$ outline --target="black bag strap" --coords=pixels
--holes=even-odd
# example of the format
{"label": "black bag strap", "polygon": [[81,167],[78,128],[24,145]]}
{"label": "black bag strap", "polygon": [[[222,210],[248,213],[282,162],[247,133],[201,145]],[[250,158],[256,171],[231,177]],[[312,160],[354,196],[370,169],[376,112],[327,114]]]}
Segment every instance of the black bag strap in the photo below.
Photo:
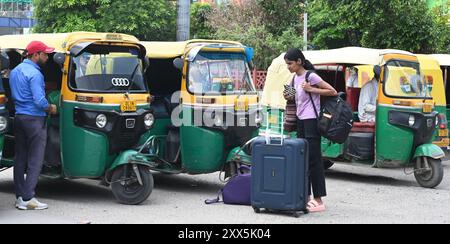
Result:
{"label": "black bag strap", "polygon": [[[316,118],[319,119],[319,114],[317,110],[316,106],[312,97],[312,94],[309,92],[308,92],[310,99],[311,102],[316,115]],[[307,71],[306,75],[305,80],[307,83],[310,83],[309,80],[310,75],[315,72],[311,71]]]}

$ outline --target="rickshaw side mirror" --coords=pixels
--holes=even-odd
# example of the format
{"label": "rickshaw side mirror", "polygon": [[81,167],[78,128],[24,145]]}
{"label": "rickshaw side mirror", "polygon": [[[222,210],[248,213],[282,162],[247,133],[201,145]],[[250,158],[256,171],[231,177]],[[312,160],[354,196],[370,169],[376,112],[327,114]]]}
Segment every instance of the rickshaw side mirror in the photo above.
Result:
{"label": "rickshaw side mirror", "polygon": [[9,69],[10,61],[9,57],[6,53],[2,52],[0,54],[0,65],[1,63],[0,67],[2,71],[3,70]]}
{"label": "rickshaw side mirror", "polygon": [[373,71],[375,75],[376,78],[377,76],[378,80],[381,76],[381,66],[377,65],[375,65],[373,69]]}
{"label": "rickshaw side mirror", "polygon": [[145,57],[144,60],[144,72],[146,72],[150,65],[150,61],[148,57]]}
{"label": "rickshaw side mirror", "polygon": [[174,67],[180,70],[182,70],[184,63],[184,62],[181,58],[177,58],[175,59],[174,59],[173,63]]}
{"label": "rickshaw side mirror", "polygon": [[55,53],[53,57],[54,62],[60,66],[62,68],[64,66],[65,60],[66,55],[63,53]]}

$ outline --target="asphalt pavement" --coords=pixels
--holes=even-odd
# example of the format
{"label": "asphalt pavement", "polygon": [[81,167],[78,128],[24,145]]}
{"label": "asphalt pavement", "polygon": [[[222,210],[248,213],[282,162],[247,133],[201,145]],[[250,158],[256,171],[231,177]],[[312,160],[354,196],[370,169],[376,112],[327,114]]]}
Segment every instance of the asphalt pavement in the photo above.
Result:
{"label": "asphalt pavement", "polygon": [[444,161],[445,176],[442,183],[435,189],[426,189],[419,186],[413,175],[406,175],[404,169],[376,169],[367,167],[344,165],[335,165],[327,174],[327,184],[328,196],[324,198],[327,210],[321,213],[313,213],[296,218],[286,215],[266,213],[256,214],[251,207],[220,204],[205,205],[203,200],[214,198],[222,186],[217,173],[206,175],[171,175],[154,173],[155,187],[149,199],[139,206],[126,206],[117,203],[108,187],[100,185],[98,181],[84,180],[52,180],[44,179],[39,182],[37,193],[39,200],[49,204],[49,209],[41,211],[19,211],[14,208],[14,198],[12,168],[0,173],[0,223],[45,223],[66,224],[89,223],[97,224],[104,223],[194,224],[298,224],[323,223],[450,223],[450,161]]}

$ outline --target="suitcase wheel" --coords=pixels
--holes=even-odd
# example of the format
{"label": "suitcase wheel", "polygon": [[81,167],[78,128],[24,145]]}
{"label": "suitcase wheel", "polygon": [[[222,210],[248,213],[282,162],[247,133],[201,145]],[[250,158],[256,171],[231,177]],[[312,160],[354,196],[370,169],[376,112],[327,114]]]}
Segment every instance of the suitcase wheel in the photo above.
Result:
{"label": "suitcase wheel", "polygon": [[260,213],[261,211],[259,208],[255,207],[253,207],[254,212],[256,213]]}

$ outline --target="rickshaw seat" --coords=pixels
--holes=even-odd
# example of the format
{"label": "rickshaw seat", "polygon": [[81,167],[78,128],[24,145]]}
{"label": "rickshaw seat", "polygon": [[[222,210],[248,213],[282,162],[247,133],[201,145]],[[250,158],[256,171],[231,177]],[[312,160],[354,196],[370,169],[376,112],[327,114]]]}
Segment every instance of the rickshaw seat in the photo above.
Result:
{"label": "rickshaw seat", "polygon": [[375,123],[373,122],[354,122],[353,125],[353,129],[352,127],[351,132],[368,133],[375,133]]}
{"label": "rickshaw seat", "polygon": [[353,111],[358,111],[358,106],[361,89],[359,88],[354,88],[350,87],[348,88],[347,89],[347,101],[350,105],[351,106]]}

